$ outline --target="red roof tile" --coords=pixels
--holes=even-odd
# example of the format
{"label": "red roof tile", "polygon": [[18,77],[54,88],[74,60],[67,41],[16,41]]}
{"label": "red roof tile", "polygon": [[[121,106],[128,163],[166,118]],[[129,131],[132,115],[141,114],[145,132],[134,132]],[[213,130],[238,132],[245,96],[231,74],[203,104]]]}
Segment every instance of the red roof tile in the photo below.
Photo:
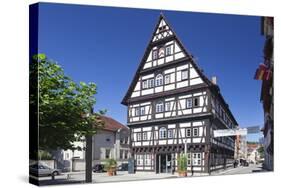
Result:
{"label": "red roof tile", "polygon": [[116,131],[121,128],[129,129],[128,128],[128,127],[124,125],[110,117],[104,116],[105,115],[101,116],[102,121],[104,121],[105,125],[104,123],[104,128],[102,129],[112,131]]}

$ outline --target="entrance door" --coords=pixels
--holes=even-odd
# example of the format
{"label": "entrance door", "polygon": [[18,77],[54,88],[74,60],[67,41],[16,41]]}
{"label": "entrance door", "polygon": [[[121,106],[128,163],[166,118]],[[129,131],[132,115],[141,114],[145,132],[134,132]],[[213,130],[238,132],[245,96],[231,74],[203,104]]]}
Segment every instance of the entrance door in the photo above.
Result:
{"label": "entrance door", "polygon": [[171,154],[158,154],[156,157],[156,173],[171,173],[172,171],[172,159]]}

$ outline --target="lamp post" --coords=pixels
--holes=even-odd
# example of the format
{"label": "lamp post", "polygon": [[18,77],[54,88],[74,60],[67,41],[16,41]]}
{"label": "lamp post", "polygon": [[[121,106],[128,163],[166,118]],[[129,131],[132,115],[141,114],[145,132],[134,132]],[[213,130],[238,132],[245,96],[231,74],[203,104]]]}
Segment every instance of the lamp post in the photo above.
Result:
{"label": "lamp post", "polygon": [[187,155],[187,139],[185,139],[184,150],[185,155]]}

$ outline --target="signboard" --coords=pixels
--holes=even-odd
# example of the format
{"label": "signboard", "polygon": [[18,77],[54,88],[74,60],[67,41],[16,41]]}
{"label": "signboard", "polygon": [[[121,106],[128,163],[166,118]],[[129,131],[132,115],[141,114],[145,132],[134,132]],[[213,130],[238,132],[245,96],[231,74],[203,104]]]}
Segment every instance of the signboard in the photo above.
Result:
{"label": "signboard", "polygon": [[254,134],[262,132],[260,131],[260,127],[258,126],[254,126],[250,127],[247,127],[247,133],[250,134]]}
{"label": "signboard", "polygon": [[247,135],[247,128],[243,128],[241,129],[227,129],[215,130],[213,131],[214,135],[214,137],[221,137],[230,136],[243,135]]}

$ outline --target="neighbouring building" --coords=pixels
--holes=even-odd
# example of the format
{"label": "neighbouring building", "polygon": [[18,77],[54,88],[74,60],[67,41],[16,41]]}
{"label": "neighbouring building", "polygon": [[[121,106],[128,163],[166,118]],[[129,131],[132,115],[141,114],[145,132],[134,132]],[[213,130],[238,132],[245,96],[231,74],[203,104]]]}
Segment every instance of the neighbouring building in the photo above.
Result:
{"label": "neighbouring building", "polygon": [[235,145],[235,154],[234,158],[239,160],[240,159],[246,159],[246,161],[248,157],[247,136],[245,135],[238,135],[236,136]]}
{"label": "neighbouring building", "polygon": [[260,64],[258,69],[256,70],[255,79],[262,81],[261,91],[261,95],[260,99],[263,104],[264,116],[264,126],[262,129],[264,136],[264,147],[265,151],[264,162],[264,167],[268,170],[273,170],[274,152],[274,145],[273,147],[274,139],[274,82],[273,76],[274,68],[274,17],[262,17],[261,24],[261,32],[265,37],[265,41],[263,53],[264,59],[264,63]]}
{"label": "neighbouring building", "polygon": [[235,144],[235,137],[231,136],[214,138],[213,131],[219,129],[234,129],[238,124],[230,110],[221,93],[214,76],[211,81],[204,75],[203,71],[199,68],[192,55],[186,50],[174,31],[161,13],[158,22],[146,50],[122,103],[128,107],[128,114],[127,123],[130,128],[131,149],[137,171],[153,171],[157,173],[169,173],[177,170],[177,158],[179,154],[186,151],[188,159],[188,171],[192,168],[194,172],[209,173],[212,171],[225,168],[233,164]]}
{"label": "neighbouring building", "polygon": [[260,155],[258,151],[258,149],[260,146],[260,144],[258,143],[247,143],[247,151],[248,161],[255,163],[259,161],[260,161]]}
{"label": "neighbouring building", "polygon": [[[112,158],[117,160],[118,165],[124,163],[128,163],[128,160],[131,156],[130,151],[129,128],[126,126],[115,120],[110,117],[102,116],[101,118],[104,123],[103,129],[97,131],[97,133],[92,137],[93,143],[93,156],[92,154],[93,160],[93,165],[98,164],[102,164],[107,159]],[[58,151],[56,155],[58,163],[58,167],[66,170],[67,171],[78,171],[85,170],[85,150],[86,142],[75,142],[74,144],[83,150],[76,150]]]}

